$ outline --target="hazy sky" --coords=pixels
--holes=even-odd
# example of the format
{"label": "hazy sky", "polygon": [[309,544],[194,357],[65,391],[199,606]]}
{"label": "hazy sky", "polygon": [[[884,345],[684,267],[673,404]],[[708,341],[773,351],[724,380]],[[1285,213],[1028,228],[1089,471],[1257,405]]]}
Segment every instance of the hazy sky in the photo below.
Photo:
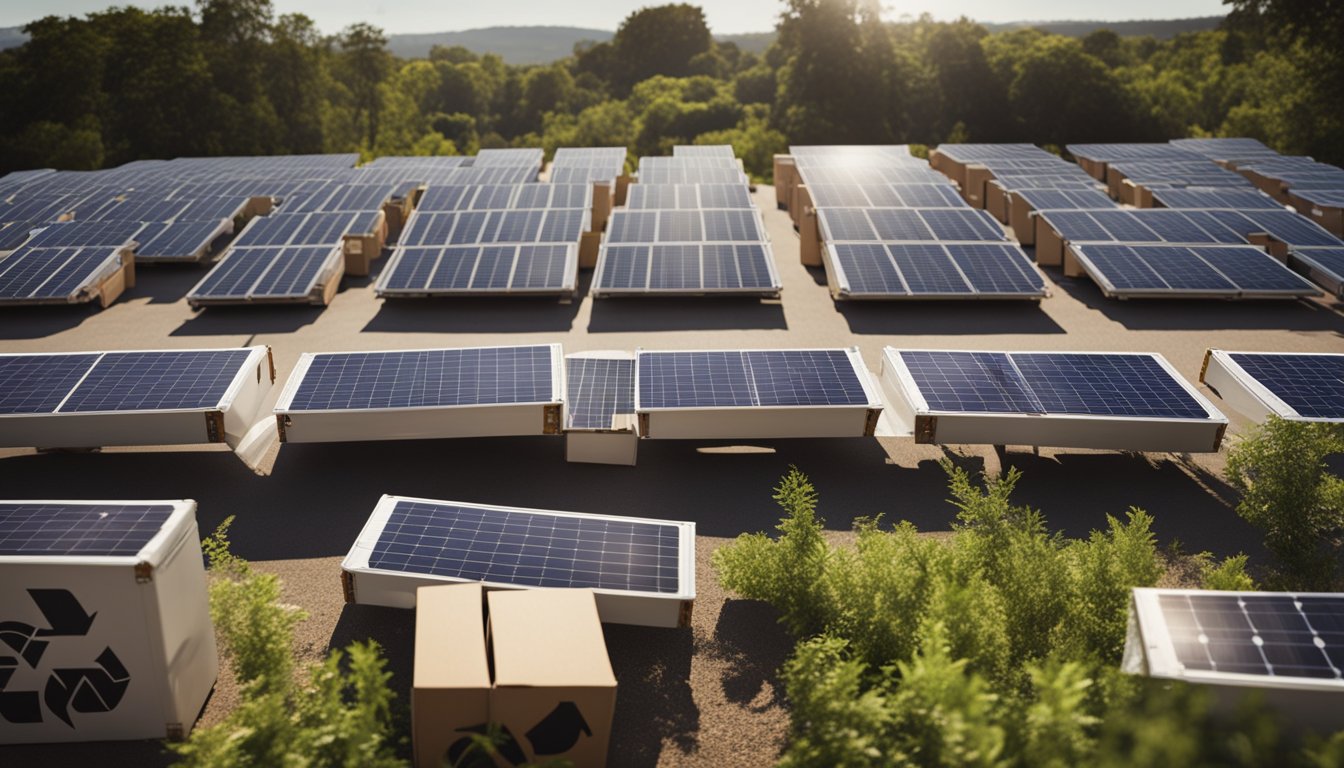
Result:
{"label": "hazy sky", "polygon": [[[625,16],[641,7],[660,4],[666,0],[410,0],[272,0],[277,13],[301,12],[311,16],[323,32],[334,32],[354,21],[368,21],[392,33],[455,31],[488,26],[561,25],[614,30]],[[980,21],[1115,20],[1221,15],[1227,11],[1221,0],[1033,0],[1024,3],[999,0],[922,0],[918,2],[884,2],[887,17],[894,19],[904,14],[916,15],[936,7],[933,16],[943,21],[964,15]],[[785,3],[780,0],[688,0],[704,8],[712,30],[719,34],[771,30]],[[187,5],[191,0],[123,0],[114,3],[107,0],[3,0],[0,4],[0,27],[19,26],[44,15],[81,15],[117,4],[150,7],[168,4]]]}

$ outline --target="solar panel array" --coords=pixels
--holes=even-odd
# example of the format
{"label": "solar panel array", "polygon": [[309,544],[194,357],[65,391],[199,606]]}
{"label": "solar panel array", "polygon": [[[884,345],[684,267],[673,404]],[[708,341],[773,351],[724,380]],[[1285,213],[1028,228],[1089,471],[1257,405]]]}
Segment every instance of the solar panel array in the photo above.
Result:
{"label": "solar panel array", "polygon": [[1187,387],[1152,354],[1088,353],[1021,353],[921,350],[888,350],[887,354],[901,361],[930,412],[962,414],[1049,414],[1118,417],[1206,420],[1212,416]]}
{"label": "solar panel array", "polygon": [[598,148],[560,148],[556,150],[549,172],[549,179],[552,184],[569,183],[585,183],[599,182],[614,185],[617,178],[624,174],[627,152],[626,147],[600,147]]}
{"label": "solar panel array", "polygon": [[1252,246],[1202,245],[1129,245],[1079,244],[1072,251],[1083,268],[1101,288],[1105,295],[1115,297],[1205,296],[1223,298],[1253,298],[1310,296],[1319,294],[1315,287],[1259,248]]}
{"label": "solar panel array", "polygon": [[577,284],[578,246],[584,232],[592,227],[592,186],[585,184],[521,184],[447,185],[429,186],[403,231],[393,255],[374,288],[379,296],[422,296],[464,294],[504,294],[571,295]]}
{"label": "solar panel array", "polygon": [[683,590],[680,581],[680,526],[630,518],[566,514],[427,500],[398,499],[378,532],[367,561],[370,569],[519,587],[585,588],[673,595]]}
{"label": "solar panel array", "polygon": [[0,556],[41,557],[127,557],[136,555],[157,535],[173,513],[175,507],[164,504],[129,504],[86,502],[42,502],[0,501]]}
{"label": "solar panel array", "polygon": [[[1007,243],[1002,229],[986,213],[971,208],[946,178],[937,173],[910,175],[909,171],[922,165],[916,158],[898,153],[844,149],[831,154],[821,152],[798,161],[799,173],[815,209],[819,238],[824,242],[825,263],[833,294],[838,298],[895,299],[922,298],[1039,298],[1045,294],[1044,280],[1018,247]],[[957,145],[962,162],[981,155],[990,145]]]}
{"label": "solar panel array", "polygon": [[554,401],[553,372],[558,351],[554,345],[445,349],[385,352],[327,353],[312,354],[307,369],[286,388],[292,392],[276,410],[286,412],[337,411],[469,406],[526,403],[549,403]]}
{"label": "solar panel array", "polygon": [[81,222],[50,224],[0,261],[0,303],[65,303],[89,301],[97,297],[100,283],[122,269],[139,236],[141,224],[132,223]]}
{"label": "solar panel array", "polygon": [[1194,672],[1252,676],[1262,678],[1290,678],[1344,682],[1344,595],[1237,592],[1211,592],[1155,590],[1154,594],[1162,625],[1142,627],[1145,639],[1161,637],[1173,652],[1178,673]]}
{"label": "solar panel array", "polygon": [[639,351],[636,357],[636,411],[680,409],[767,407],[867,406],[870,400],[847,350],[810,349],[803,350],[651,351]]}
{"label": "solar panel array", "polygon": [[249,349],[0,355],[0,415],[216,409],[252,353]]}
{"label": "solar panel array", "polygon": [[[780,285],[765,229],[737,159],[718,150],[711,152],[685,152],[669,157],[646,157],[640,159],[640,183],[629,186],[625,207],[616,209],[608,220],[592,284],[593,296],[708,295],[778,295]],[[742,177],[697,182],[695,174],[702,172],[726,171]],[[666,177],[665,183],[651,180]],[[688,181],[678,176],[685,171]]]}

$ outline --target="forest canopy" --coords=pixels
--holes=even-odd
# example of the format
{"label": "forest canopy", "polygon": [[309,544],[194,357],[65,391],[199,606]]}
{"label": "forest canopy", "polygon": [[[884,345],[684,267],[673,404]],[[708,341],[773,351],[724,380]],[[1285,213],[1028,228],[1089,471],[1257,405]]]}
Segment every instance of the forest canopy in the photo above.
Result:
{"label": "forest canopy", "polygon": [[731,143],[757,178],[769,178],[771,156],[793,143],[913,143],[1026,141],[1056,148],[1071,142],[1158,141],[1187,136],[1252,136],[1284,152],[1344,163],[1344,56],[1344,0],[1304,4],[1270,0],[1235,0],[1221,27],[1162,41],[1099,30],[1079,39],[1027,28],[992,34],[973,21],[881,20],[871,4],[850,0],[786,0],[779,18],[776,41],[761,57],[713,39],[701,8],[683,3],[644,8],[625,18],[609,42],[579,45],[567,58],[545,65],[518,66],[459,47],[435,47],[427,58],[399,59],[387,51],[384,31],[366,23],[353,25],[334,36],[321,35],[306,15],[276,15],[270,0],[198,0],[195,7],[115,8],[78,18],[49,16],[27,25],[28,43],[0,53],[0,171],[39,167],[98,169],[139,159],[190,156],[360,152],[363,156],[472,153],[487,146],[626,146],[634,155],[659,154],[680,143]]}

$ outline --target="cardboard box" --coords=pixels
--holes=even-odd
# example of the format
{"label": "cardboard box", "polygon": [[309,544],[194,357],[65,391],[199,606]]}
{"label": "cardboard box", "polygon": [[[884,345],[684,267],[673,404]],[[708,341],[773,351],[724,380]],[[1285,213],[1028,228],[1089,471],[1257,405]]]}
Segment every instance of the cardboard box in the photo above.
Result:
{"label": "cardboard box", "polygon": [[777,209],[782,210],[788,210],[792,197],[792,190],[796,183],[797,172],[794,157],[777,153],[773,158],[773,175]]}
{"label": "cardboard box", "polygon": [[411,701],[414,757],[416,766],[435,767],[456,763],[463,746],[452,747],[466,736],[462,730],[489,722],[489,694],[491,683],[488,664],[483,607],[483,588],[479,583],[419,588],[417,596],[413,682]]}
{"label": "cardboard box", "polygon": [[[421,587],[417,592],[417,619],[412,710],[415,763],[421,768],[458,764],[474,733],[483,733],[491,723],[510,739],[499,746],[496,764],[504,767],[566,759],[576,766],[605,766],[617,688],[591,590],[559,589],[485,592],[479,584]],[[484,596],[489,618],[482,616]]]}

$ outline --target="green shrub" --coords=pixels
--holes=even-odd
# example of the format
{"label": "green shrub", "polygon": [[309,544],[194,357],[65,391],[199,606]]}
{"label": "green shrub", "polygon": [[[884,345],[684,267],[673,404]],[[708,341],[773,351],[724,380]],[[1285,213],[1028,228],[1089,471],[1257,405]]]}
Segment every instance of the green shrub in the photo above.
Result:
{"label": "green shrub", "polygon": [[393,695],[387,684],[391,678],[376,642],[354,643],[343,651],[332,651],[322,664],[313,665],[299,682],[293,656],[294,627],[307,616],[300,610],[280,604],[280,580],[274,575],[254,572],[248,563],[229,552],[227,533],[231,517],[201,544],[210,564],[211,612],[224,658],[229,661],[242,693],[241,704],[221,724],[195,730],[186,742],[174,746],[182,765],[222,768],[249,766],[338,766],[382,768],[405,764],[394,755],[390,742],[390,712]]}
{"label": "green shrub", "polygon": [[[781,674],[790,705],[790,738],[780,761],[783,766],[988,766],[1328,764],[1344,743],[1325,740],[1297,753],[1286,747],[1272,718],[1253,706],[1230,727],[1209,717],[1204,695],[1179,683],[1153,681],[1119,672],[1132,587],[1154,585],[1163,572],[1148,514],[1134,508],[1081,541],[1049,533],[1040,513],[1010,503],[1019,472],[977,486],[966,472],[947,464],[951,501],[959,511],[951,537],[923,537],[908,522],[883,530],[875,519],[858,521],[854,546],[833,546],[825,540],[816,493],[804,475],[791,467],[775,494],[785,513],[776,539],[750,533],[715,552],[713,561],[723,586],[745,597],[767,601],[779,609],[780,621],[801,639]],[[1206,554],[1197,556],[1204,582],[1226,588],[1250,588],[1244,555],[1217,564]]]}
{"label": "green shrub", "polygon": [[1274,554],[1278,568],[1271,581],[1274,587],[1291,590],[1331,591],[1344,583],[1344,550],[1340,541],[1344,534],[1344,480],[1328,471],[1326,457],[1344,452],[1344,426],[1320,423],[1290,422],[1271,415],[1268,421],[1253,431],[1248,438],[1230,451],[1227,466],[1228,480],[1242,496],[1236,511],[1245,519],[1264,531],[1266,547]]}

